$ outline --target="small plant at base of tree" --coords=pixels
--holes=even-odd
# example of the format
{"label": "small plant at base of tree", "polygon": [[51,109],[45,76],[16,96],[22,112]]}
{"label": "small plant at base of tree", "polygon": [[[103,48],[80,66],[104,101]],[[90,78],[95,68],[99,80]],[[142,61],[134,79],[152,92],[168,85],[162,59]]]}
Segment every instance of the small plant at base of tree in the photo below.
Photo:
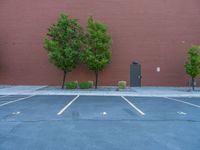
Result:
{"label": "small plant at base of tree", "polygon": [[89,84],[90,82],[91,87],[89,88],[93,88],[94,84],[94,82],[92,81],[88,81]]}
{"label": "small plant at base of tree", "polygon": [[65,87],[68,89],[77,89],[78,87],[78,81],[70,81],[66,83],[65,82]]}
{"label": "small plant at base of tree", "polygon": [[193,46],[189,49],[188,54],[188,59],[184,66],[187,74],[191,76],[192,80],[192,88],[194,92],[195,86],[195,79],[200,73],[200,46]]}
{"label": "small plant at base of tree", "polygon": [[119,81],[118,84],[118,89],[125,89],[127,84],[127,82],[125,81]]}
{"label": "small plant at base of tree", "polygon": [[111,48],[112,42],[111,37],[108,33],[107,31],[107,27],[103,24],[99,22],[97,22],[91,17],[89,17],[88,22],[86,37],[86,41],[85,45],[86,45],[84,49],[81,54],[81,61],[88,66],[89,70],[90,70],[94,71],[96,80],[95,81],[95,88],[97,88],[98,84],[98,82],[99,72],[103,70],[106,66],[106,65],[110,63],[111,59]]}
{"label": "small plant at base of tree", "polygon": [[67,16],[63,14],[61,14],[56,24],[51,25],[49,29],[48,30],[47,37],[45,37],[44,44],[44,48],[46,48],[48,52],[48,57],[50,62],[52,63],[58,68],[62,70],[64,74],[62,84],[62,88],[64,88],[65,79],[68,72],[70,72],[74,69],[75,69],[78,63],[80,50],[81,49],[83,45],[84,33],[82,27],[81,27],[76,19],[71,19]]}
{"label": "small plant at base of tree", "polygon": [[88,89],[92,87],[91,83],[89,82],[83,82],[79,83],[79,88],[82,89]]}

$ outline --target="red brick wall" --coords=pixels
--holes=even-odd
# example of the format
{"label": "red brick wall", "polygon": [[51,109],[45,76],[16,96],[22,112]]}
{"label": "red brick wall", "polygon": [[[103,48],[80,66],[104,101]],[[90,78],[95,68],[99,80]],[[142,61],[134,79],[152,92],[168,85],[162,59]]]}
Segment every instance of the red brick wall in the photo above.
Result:
{"label": "red brick wall", "polygon": [[[189,77],[185,73],[183,66],[185,62],[187,49],[193,44],[200,44],[200,0],[154,0],[152,1],[146,0],[70,0],[2,0],[0,2],[0,84],[40,84],[59,85],[62,79],[62,72],[49,63],[47,58],[47,54],[42,45],[43,39],[49,25],[55,22],[60,13],[65,13],[71,16],[79,19],[82,25],[86,26],[87,18],[91,14],[97,19],[106,23],[113,38],[113,46],[112,51],[113,57],[112,62],[100,75],[100,85],[115,85],[118,80],[125,80],[129,81],[129,66],[132,61],[139,61],[142,65],[142,71],[143,77],[142,84],[145,85],[185,86]],[[69,80],[94,80],[94,74],[84,66],[80,66],[67,76]],[[161,67],[161,73],[156,73],[156,67]]]}

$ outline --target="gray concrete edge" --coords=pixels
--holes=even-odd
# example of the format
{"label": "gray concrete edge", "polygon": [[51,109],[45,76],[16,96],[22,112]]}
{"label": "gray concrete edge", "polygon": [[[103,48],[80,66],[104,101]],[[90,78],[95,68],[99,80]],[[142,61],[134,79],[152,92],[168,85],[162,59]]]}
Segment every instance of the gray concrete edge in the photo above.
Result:
{"label": "gray concrete edge", "polygon": [[141,93],[143,94],[135,93],[131,93],[119,92],[121,93],[113,92],[108,93],[102,92],[88,92],[90,93],[86,92],[9,92],[5,93],[0,93],[2,95],[67,95],[65,96],[70,95],[74,95],[91,96],[125,96],[142,97],[200,97],[200,94],[163,94],[165,93],[161,94],[149,94]]}
{"label": "gray concrete edge", "polygon": [[[74,90],[63,90],[54,88],[52,89],[45,88],[49,86],[23,86],[17,85],[19,86],[11,86],[0,89],[0,95],[77,95],[96,96],[125,96],[144,97],[200,97],[200,88],[198,87],[196,91],[187,91],[190,89],[187,87],[141,87],[129,88],[130,91],[125,90],[115,91],[112,89],[117,87],[100,87],[100,89],[94,90],[82,90],[78,89]],[[110,88],[111,90],[108,89]]]}

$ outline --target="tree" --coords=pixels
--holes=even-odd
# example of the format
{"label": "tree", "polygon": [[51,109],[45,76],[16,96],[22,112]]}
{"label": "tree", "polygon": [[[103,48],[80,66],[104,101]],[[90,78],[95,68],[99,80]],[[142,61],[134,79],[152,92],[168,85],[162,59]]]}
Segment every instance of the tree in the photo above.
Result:
{"label": "tree", "polygon": [[57,22],[49,27],[47,35],[45,38],[44,43],[44,47],[47,48],[49,61],[55,65],[58,68],[62,70],[64,74],[62,84],[62,88],[64,88],[65,79],[68,72],[71,72],[77,66],[79,57],[80,51],[83,45],[82,38],[83,40],[84,33],[82,27],[81,27],[76,19],[71,19],[67,16],[63,14],[62,13],[57,21]]}
{"label": "tree", "polygon": [[85,64],[87,65],[90,70],[94,71],[96,79],[95,84],[95,89],[96,87],[97,89],[99,72],[103,70],[107,64],[109,64],[111,60],[111,49],[112,41],[110,36],[107,31],[107,28],[103,23],[97,22],[91,17],[88,18],[88,23],[86,37],[86,44],[84,49],[82,52],[81,57],[81,61]]}
{"label": "tree", "polygon": [[192,88],[194,91],[195,85],[195,79],[200,73],[200,46],[193,46],[189,49],[188,53],[189,57],[188,55],[188,59],[186,63],[185,64],[185,69],[187,74],[191,76],[192,80]]}

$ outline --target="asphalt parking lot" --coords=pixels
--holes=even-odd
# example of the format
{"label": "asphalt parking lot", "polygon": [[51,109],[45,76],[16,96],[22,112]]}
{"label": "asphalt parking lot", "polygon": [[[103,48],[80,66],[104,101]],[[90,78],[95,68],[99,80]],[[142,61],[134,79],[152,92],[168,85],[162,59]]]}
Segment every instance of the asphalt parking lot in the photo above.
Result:
{"label": "asphalt parking lot", "polygon": [[0,150],[75,150],[158,150],[199,150],[200,146],[200,98],[184,97],[186,98],[160,97],[134,97],[112,96],[81,96],[77,95],[67,96],[57,96],[53,95],[49,96],[31,95],[14,95],[10,96],[0,95]]}

